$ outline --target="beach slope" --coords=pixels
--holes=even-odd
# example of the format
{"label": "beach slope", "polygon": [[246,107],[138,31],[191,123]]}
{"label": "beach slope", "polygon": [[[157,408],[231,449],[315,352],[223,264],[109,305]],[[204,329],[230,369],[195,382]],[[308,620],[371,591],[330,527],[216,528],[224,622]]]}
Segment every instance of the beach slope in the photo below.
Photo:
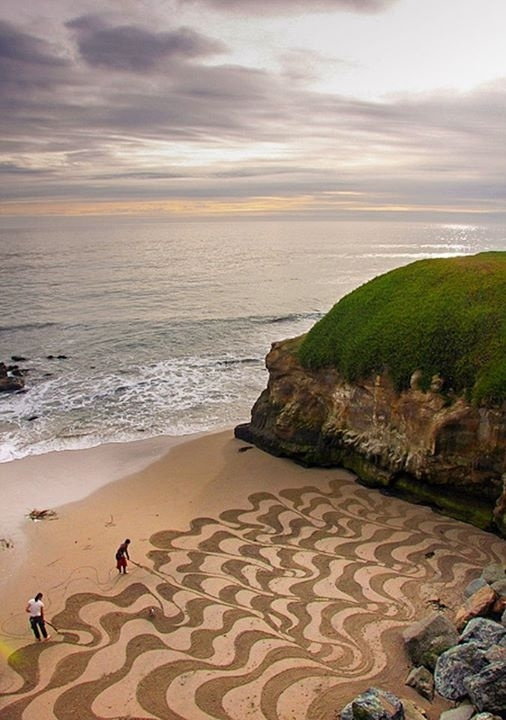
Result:
{"label": "beach slope", "polygon": [[[404,684],[409,669],[401,638],[402,629],[437,609],[452,618],[467,583],[488,563],[506,561],[505,541],[432,511],[357,485],[352,475],[340,469],[309,469],[269,455],[237,439],[227,430],[167,446],[167,452],[143,469],[103,486],[81,500],[56,508],[57,519],[25,524],[26,541],[2,552],[2,605],[0,609],[0,637],[3,659],[0,672],[0,717],[11,720],[146,718],[197,720],[207,718],[253,719],[333,719],[343,705],[372,684],[415,701],[434,720],[446,706],[441,699],[430,703]],[[30,632],[24,604],[38,591],[43,592],[51,639],[37,644]],[[83,481],[83,451],[69,452],[59,471]],[[128,575],[120,575],[115,567],[114,550],[127,536],[131,539]],[[33,460],[43,473],[45,464],[55,462],[50,455]],[[7,474],[16,472],[16,462],[3,465]]]}

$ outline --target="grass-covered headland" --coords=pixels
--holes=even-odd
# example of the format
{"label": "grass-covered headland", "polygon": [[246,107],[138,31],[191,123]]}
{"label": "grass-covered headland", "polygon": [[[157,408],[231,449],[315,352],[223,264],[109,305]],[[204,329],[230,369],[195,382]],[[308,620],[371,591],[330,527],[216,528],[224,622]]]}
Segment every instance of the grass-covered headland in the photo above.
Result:
{"label": "grass-covered headland", "polygon": [[474,403],[500,403],[506,399],[506,252],[486,252],[472,256],[418,261],[375,278],[344,297],[309,331],[299,350],[299,359],[304,367],[314,370],[330,366],[336,367],[347,380],[352,382],[386,370],[399,390],[409,387],[411,374],[418,369],[422,371],[422,387],[428,388],[433,375],[439,374],[444,380],[443,391],[466,392]]}

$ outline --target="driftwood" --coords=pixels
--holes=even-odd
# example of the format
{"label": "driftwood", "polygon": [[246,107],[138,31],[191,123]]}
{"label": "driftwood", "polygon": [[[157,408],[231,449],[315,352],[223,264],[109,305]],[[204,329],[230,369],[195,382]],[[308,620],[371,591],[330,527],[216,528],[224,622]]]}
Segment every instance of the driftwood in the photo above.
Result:
{"label": "driftwood", "polygon": [[35,520],[57,519],[57,515],[55,511],[47,509],[42,510],[34,509],[28,514],[29,519]]}

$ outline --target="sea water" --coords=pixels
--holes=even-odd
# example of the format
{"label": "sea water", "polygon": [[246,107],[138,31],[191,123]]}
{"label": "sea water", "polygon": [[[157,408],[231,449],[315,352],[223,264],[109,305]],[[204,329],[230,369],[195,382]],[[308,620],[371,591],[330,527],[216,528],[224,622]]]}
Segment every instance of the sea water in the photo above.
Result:
{"label": "sea water", "polygon": [[0,232],[0,360],[13,365],[13,355],[26,358],[16,363],[27,372],[24,392],[0,394],[0,462],[55,450],[89,447],[110,441],[124,441],[160,435],[181,435],[229,426],[249,420],[251,407],[268,380],[264,360],[272,342],[304,333],[345,294],[383,272],[423,258],[456,256],[506,248],[506,232],[503,226],[416,224],[377,222],[244,221],[183,223],[126,218],[3,219]]}

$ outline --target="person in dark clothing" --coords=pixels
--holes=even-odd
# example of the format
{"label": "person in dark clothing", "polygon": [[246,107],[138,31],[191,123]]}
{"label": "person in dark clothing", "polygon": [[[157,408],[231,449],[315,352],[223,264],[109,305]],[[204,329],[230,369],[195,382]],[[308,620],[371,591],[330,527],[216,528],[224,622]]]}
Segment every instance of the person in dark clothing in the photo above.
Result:
{"label": "person in dark clothing", "polygon": [[125,574],[127,573],[127,559],[130,560],[128,550],[129,545],[131,541],[127,538],[119,547],[116,553],[116,559],[117,563],[116,566],[119,572]]}

